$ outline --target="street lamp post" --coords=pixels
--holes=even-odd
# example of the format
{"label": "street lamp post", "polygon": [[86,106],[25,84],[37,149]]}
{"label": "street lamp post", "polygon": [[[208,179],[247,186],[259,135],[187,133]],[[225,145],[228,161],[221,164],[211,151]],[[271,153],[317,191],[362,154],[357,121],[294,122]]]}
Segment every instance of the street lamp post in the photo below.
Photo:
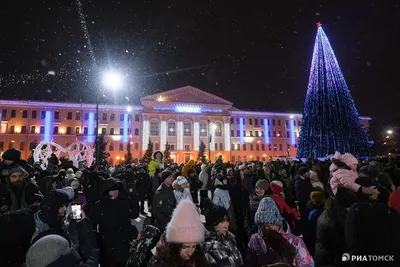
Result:
{"label": "street lamp post", "polygon": [[[109,71],[102,74],[102,86],[100,86],[100,94],[103,95],[103,91],[102,89],[103,87],[110,88],[114,90],[115,90],[119,89],[122,85],[122,76],[115,72]],[[96,140],[96,145],[95,150],[96,148],[96,153],[95,166],[99,168],[100,154],[99,132],[99,106],[100,98],[98,95],[96,103],[96,134],[95,132]]]}

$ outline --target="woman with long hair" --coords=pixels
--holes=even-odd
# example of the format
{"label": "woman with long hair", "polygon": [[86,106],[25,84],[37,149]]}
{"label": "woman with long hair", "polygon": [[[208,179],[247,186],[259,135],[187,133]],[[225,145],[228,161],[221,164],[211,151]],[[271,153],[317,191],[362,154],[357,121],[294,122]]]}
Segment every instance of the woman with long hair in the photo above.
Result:
{"label": "woman with long hair", "polygon": [[199,243],[204,241],[205,233],[204,227],[200,220],[199,214],[194,204],[189,200],[185,199],[180,202],[174,211],[171,220],[167,226],[166,231],[161,237],[156,247],[156,253],[149,262],[148,266],[153,267],[202,267],[207,266],[207,261],[204,253],[199,244]]}

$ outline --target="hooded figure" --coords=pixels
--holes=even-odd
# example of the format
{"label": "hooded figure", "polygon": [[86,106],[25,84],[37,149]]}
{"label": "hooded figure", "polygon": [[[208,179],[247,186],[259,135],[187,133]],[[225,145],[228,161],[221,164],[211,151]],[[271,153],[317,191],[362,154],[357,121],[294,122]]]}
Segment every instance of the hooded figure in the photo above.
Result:
{"label": "hooded figure", "polygon": [[150,251],[155,247],[161,236],[161,233],[159,229],[151,225],[145,225],[139,239],[135,239],[131,242],[130,251],[129,250],[130,255],[126,265],[126,267],[146,267],[148,262],[154,254]]}
{"label": "hooded figure", "polygon": [[215,206],[216,205],[224,207],[228,212],[231,219],[231,226],[233,230],[237,230],[235,219],[234,212],[231,199],[228,188],[228,182],[227,177],[221,174],[218,174],[214,184],[216,188],[214,192],[213,198],[213,202]]}
{"label": "hooded figure", "polygon": [[0,171],[1,179],[6,179],[4,178],[8,175],[7,170],[9,170],[17,166],[21,166],[29,175],[29,177],[33,177],[35,173],[35,169],[26,161],[21,159],[21,152],[18,150],[14,148],[10,148],[2,154],[3,161],[1,162],[0,167]]}
{"label": "hooded figure", "polygon": [[69,199],[68,195],[64,191],[60,190],[53,190],[47,195],[43,199],[40,205],[40,210],[34,215],[35,223],[35,232],[32,238],[32,243],[39,239],[43,236],[47,234],[53,233],[58,234],[62,234],[63,220],[65,216],[66,209]]}
{"label": "hooded figure", "polygon": [[13,210],[17,210],[23,208],[34,208],[38,206],[43,197],[40,191],[38,186],[33,181],[28,178],[29,174],[20,166],[16,166],[8,170],[8,174],[5,180],[5,185],[3,186],[0,181],[0,213]]}
{"label": "hooded figure", "polygon": [[183,167],[181,175],[185,177],[187,177],[189,173],[189,170],[192,169],[194,170],[195,164],[194,160],[190,160],[190,161],[186,163]]}
{"label": "hooded figure", "polygon": [[125,264],[129,255],[129,247],[130,241],[136,238],[138,234],[138,230],[131,223],[131,219],[133,219],[136,213],[129,200],[121,182],[114,178],[108,178],[104,182],[100,200],[94,204],[88,215],[94,227],[98,228],[100,251],[101,249],[101,263],[107,266],[112,266],[120,264]]}
{"label": "hooded figure", "polygon": [[202,165],[201,163],[201,171],[199,175],[199,179],[203,184],[201,188],[201,190],[206,190],[208,189],[207,185],[208,187],[208,182],[209,178],[207,170],[207,165],[203,163]]}

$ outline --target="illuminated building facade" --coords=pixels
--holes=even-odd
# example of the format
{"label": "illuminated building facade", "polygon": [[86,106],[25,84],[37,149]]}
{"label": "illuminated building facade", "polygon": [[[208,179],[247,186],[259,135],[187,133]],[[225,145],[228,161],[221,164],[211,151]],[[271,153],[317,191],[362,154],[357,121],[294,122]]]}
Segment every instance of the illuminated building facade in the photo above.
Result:
{"label": "illuminated building facade", "polygon": [[[29,157],[33,148],[41,141],[53,141],[65,147],[77,140],[84,140],[93,145],[96,131],[104,135],[112,164],[116,164],[122,161],[127,151],[127,143],[131,142],[131,151],[134,159],[140,159],[147,148],[149,138],[154,143],[154,150],[164,150],[167,141],[171,149],[171,156],[175,162],[184,163],[191,159],[197,159],[199,146],[202,140],[206,146],[206,156],[210,155],[212,161],[221,154],[225,160],[237,161],[256,160],[267,160],[271,157],[295,157],[301,125],[302,114],[243,111],[233,107],[233,103],[222,98],[190,86],[186,86],[161,93],[140,98],[141,106],[99,105],[99,129],[95,129],[97,116],[95,104],[0,100],[1,123],[0,136],[0,153],[12,147],[21,150],[23,158]],[[370,118],[361,117],[364,128],[368,128]]]}

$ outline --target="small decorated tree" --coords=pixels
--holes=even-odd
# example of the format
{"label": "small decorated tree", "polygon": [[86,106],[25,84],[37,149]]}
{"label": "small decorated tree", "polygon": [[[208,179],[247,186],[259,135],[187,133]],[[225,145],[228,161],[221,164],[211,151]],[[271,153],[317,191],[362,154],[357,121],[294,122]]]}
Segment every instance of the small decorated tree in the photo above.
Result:
{"label": "small decorated tree", "polygon": [[172,162],[170,150],[170,144],[169,146],[168,141],[165,145],[165,149],[163,154],[164,160],[167,164],[173,163]]}
{"label": "small decorated tree", "polygon": [[153,152],[153,144],[151,140],[151,138],[149,138],[149,143],[148,141],[147,149],[142,159],[143,161],[148,163],[152,160]]}
{"label": "small decorated tree", "polygon": [[[108,157],[110,156],[108,152],[107,154],[106,147],[108,143],[104,139],[104,134],[103,136],[102,134],[98,136],[95,141],[95,147],[98,147],[99,147],[99,163],[96,165],[101,166],[107,166],[108,164]],[[94,157],[96,160],[96,151],[94,151]],[[97,141],[100,144],[97,146]]]}
{"label": "small decorated tree", "polygon": [[198,158],[196,158],[202,162],[202,163],[206,163],[206,158],[205,154],[206,146],[203,141],[200,141],[198,156]]}
{"label": "small decorated tree", "polygon": [[130,139],[127,145],[127,153],[125,155],[125,164],[131,164],[132,162],[131,144]]}

